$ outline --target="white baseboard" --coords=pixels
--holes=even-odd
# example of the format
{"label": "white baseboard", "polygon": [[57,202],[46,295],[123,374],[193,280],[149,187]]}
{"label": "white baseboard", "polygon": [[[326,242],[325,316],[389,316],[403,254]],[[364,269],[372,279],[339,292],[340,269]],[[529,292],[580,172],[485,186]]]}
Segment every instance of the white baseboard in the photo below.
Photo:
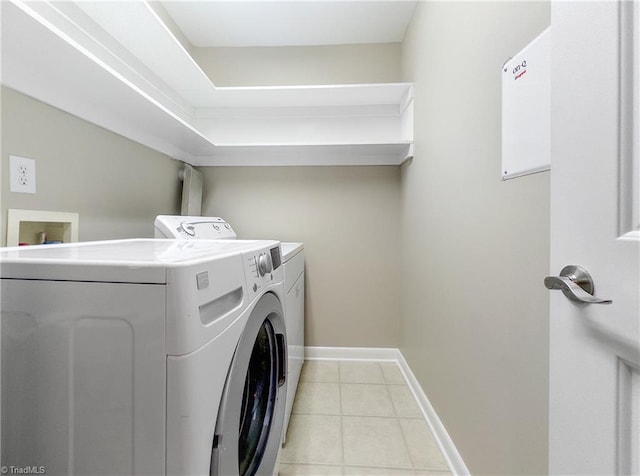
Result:
{"label": "white baseboard", "polygon": [[455,445],[435,411],[428,398],[399,349],[389,348],[362,348],[340,347],[305,347],[305,360],[348,360],[397,362],[420,408],[453,475],[466,476],[470,473]]}
{"label": "white baseboard", "polygon": [[463,460],[454,443],[418,381],[411,370],[402,353],[398,349],[398,363],[419,406],[453,474],[461,476],[471,475]]}
{"label": "white baseboard", "polygon": [[346,347],[305,347],[305,360],[348,360],[371,361],[390,361],[397,362],[399,350],[392,348],[368,348]]}

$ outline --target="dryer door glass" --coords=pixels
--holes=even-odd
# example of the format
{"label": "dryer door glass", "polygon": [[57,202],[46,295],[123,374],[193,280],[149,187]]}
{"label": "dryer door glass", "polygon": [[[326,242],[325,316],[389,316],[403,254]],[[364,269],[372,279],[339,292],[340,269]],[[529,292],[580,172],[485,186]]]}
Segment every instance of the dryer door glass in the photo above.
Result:
{"label": "dryer door glass", "polygon": [[254,475],[262,459],[268,440],[276,402],[278,384],[277,379],[278,357],[275,333],[270,322],[267,318],[263,323],[255,340],[245,380],[239,429],[238,454],[239,474],[244,475]]}

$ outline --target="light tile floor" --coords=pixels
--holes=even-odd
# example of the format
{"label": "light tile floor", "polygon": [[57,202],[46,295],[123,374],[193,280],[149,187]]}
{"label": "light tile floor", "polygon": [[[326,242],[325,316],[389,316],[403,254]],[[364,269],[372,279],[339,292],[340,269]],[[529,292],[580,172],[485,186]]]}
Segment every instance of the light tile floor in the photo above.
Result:
{"label": "light tile floor", "polygon": [[392,363],[337,361],[306,361],[303,368],[290,421],[286,442],[282,451],[279,475],[394,475],[433,476],[450,475],[449,469],[421,412],[397,364]]}

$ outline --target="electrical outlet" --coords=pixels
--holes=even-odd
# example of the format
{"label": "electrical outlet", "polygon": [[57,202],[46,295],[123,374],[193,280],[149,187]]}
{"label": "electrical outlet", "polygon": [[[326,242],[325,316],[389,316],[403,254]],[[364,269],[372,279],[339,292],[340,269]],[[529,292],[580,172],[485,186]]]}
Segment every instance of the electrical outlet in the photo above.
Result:
{"label": "electrical outlet", "polygon": [[34,159],[32,159],[16,156],[10,156],[10,191],[12,192],[36,194],[36,164]]}

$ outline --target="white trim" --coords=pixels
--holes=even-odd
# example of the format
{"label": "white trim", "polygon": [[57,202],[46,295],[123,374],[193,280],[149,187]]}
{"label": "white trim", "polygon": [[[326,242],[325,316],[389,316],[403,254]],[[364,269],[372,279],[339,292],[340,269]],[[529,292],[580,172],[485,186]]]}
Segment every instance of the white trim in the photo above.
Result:
{"label": "white trim", "polygon": [[378,165],[397,166],[404,162],[408,156],[412,155],[410,142],[402,141],[395,143],[343,144],[332,143],[328,144],[297,144],[293,143],[255,144],[218,144],[212,155],[198,157],[191,160],[190,164],[196,166],[345,166]]}
{"label": "white trim", "polygon": [[252,120],[259,119],[290,118],[307,119],[329,117],[360,117],[383,116],[400,117],[398,104],[367,104],[365,105],[325,106],[267,106],[263,107],[255,106],[236,107],[232,106],[216,107],[195,107],[194,119],[248,119]]}
{"label": "white trim", "polygon": [[348,360],[371,361],[389,361],[398,362],[399,350],[394,348],[368,348],[346,347],[307,347],[305,349],[305,360]]}
{"label": "white trim", "polygon": [[453,475],[471,475],[456,447],[430,402],[428,398],[408,364],[400,350],[395,348],[367,348],[345,347],[307,347],[305,349],[305,360],[327,360],[390,361],[397,362],[413,395],[416,400],[427,423]]}
{"label": "white trim", "polygon": [[409,366],[402,353],[398,350],[399,359],[398,363],[419,406],[451,471],[453,475],[471,475],[463,460],[454,443],[418,381]]}
{"label": "white trim", "polygon": [[[194,166],[234,166],[399,165],[406,160],[413,137],[413,124],[409,111],[413,96],[412,83],[402,83],[216,88],[147,2],[127,2],[126,15],[119,15],[107,6],[92,3],[15,0],[3,9],[2,74],[3,85]],[[298,149],[270,142],[295,139]],[[148,39],[146,43],[162,47],[148,48],[135,40],[141,35]],[[136,24],[139,35],[129,35],[131,22]],[[39,55],[43,43],[53,54]]]}

